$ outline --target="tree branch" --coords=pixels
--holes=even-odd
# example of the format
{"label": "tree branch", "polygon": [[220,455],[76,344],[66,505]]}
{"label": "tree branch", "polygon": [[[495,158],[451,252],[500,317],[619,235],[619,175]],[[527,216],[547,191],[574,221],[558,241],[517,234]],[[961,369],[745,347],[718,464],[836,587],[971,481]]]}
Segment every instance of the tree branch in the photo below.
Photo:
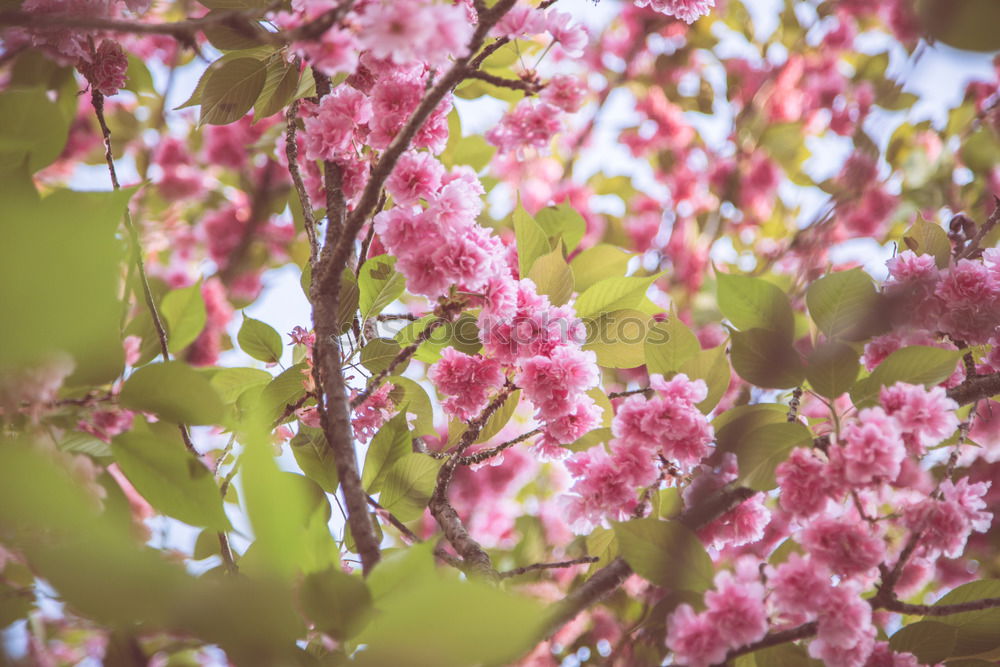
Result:
{"label": "tree branch", "polygon": [[[617,589],[633,572],[631,567],[619,556],[596,573],[579,587],[568,594],[565,599],[552,608],[543,629],[544,637],[550,637],[584,610],[600,601]],[[684,511],[675,520],[693,530],[697,530],[753,496],[757,492],[742,486],[730,489],[723,489],[710,496],[702,503]]]}
{"label": "tree branch", "polygon": [[946,394],[960,405],[970,404],[979,400],[989,398],[1000,393],[1000,373],[978,376],[967,379],[960,384],[948,390]]}
{"label": "tree branch", "polygon": [[727,655],[725,660],[717,665],[724,665],[734,658],[762,649],[810,637],[816,634],[817,628],[817,622],[813,621],[791,629],[769,634],[759,641],[730,651]]}
{"label": "tree branch", "polygon": [[599,561],[599,557],[587,556],[571,560],[556,562],[538,563],[498,573],[501,579],[517,576],[535,571],[549,569],[557,569],[571,567],[576,565],[592,563]]}
{"label": "tree branch", "polygon": [[[298,146],[296,138],[297,126],[297,116],[301,100],[296,99],[291,103],[286,112],[286,134],[285,149],[289,172],[299,199],[303,214],[304,226],[310,248],[310,267],[315,268],[319,250],[319,246],[312,204],[300,172],[298,161]],[[295,66],[299,67],[299,59],[295,59]]]}
{"label": "tree branch", "polygon": [[1000,607],[1000,598],[986,598],[962,603],[947,605],[922,605],[905,603],[898,600],[894,600],[882,603],[878,608],[905,614],[938,617],[951,615]]}
{"label": "tree branch", "polygon": [[542,427],[538,427],[513,439],[491,448],[477,452],[468,456],[461,457],[457,460],[459,465],[474,465],[485,461],[501,453],[507,449],[536,435],[542,432]]}

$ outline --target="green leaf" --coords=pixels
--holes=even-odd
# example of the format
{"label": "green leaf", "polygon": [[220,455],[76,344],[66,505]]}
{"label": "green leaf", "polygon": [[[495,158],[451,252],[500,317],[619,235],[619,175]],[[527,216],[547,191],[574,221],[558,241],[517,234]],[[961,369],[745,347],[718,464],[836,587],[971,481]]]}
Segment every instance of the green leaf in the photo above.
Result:
{"label": "green leaf", "polygon": [[599,365],[609,368],[634,368],[645,364],[645,343],[651,317],[639,311],[624,309],[605,313],[586,321],[587,329],[587,339],[582,349],[594,351]]}
{"label": "green leaf", "polygon": [[339,641],[343,641],[357,635],[368,623],[373,613],[372,597],[362,577],[346,574],[335,566],[324,571],[311,573],[305,577],[298,589],[298,596],[305,616],[314,623],[316,628]]}
{"label": "green leaf", "polygon": [[618,541],[621,555],[636,573],[649,581],[662,587],[674,590],[688,590],[700,592],[711,587],[715,569],[710,558],[698,537],[689,529],[679,523],[662,521],[654,518],[612,523]]}
{"label": "green leaf", "polygon": [[581,293],[574,304],[578,316],[584,318],[623,309],[633,309],[639,306],[648,289],[663,274],[657,274],[646,277],[614,277],[601,280]]}
{"label": "green leaf", "polygon": [[807,291],[806,299],[810,314],[820,330],[828,335],[854,340],[863,335],[861,325],[875,306],[877,295],[871,279],[861,268],[827,275],[813,283]]}
{"label": "green leaf", "polygon": [[591,571],[608,564],[618,556],[618,544],[615,531],[599,526],[585,537],[586,552],[588,555],[598,557],[600,560],[592,565]]}
{"label": "green leaf", "polygon": [[281,337],[271,326],[259,320],[244,315],[243,321],[237,337],[240,348],[246,353],[253,358],[266,363],[276,363],[280,360],[283,349]]}
{"label": "green leaf", "polygon": [[623,277],[627,271],[629,262],[633,255],[616,246],[605,244],[598,244],[581,252],[569,263],[574,275],[575,287],[581,293],[602,280],[613,277]]}
{"label": "green leaf", "polygon": [[225,125],[239,120],[250,110],[260,94],[266,81],[266,62],[250,57],[244,57],[225,62],[218,69],[213,68],[208,76],[200,98],[201,110],[199,124]]}
{"label": "green leaf", "polygon": [[782,389],[800,385],[804,377],[804,368],[800,358],[790,341],[774,331],[757,328],[732,333],[732,342],[731,355],[733,368],[739,376],[748,382],[763,388]]}
{"label": "green leaf", "polygon": [[241,367],[234,368],[220,368],[211,375],[210,383],[225,404],[233,404],[243,392],[250,388],[266,385],[273,379],[270,373],[261,369]]}
{"label": "green leaf", "polygon": [[735,449],[739,464],[740,477],[737,484],[759,491],[767,491],[777,487],[774,472],[777,465],[786,460],[791,450],[797,447],[811,445],[812,436],[808,428],[798,422],[785,422],[764,425],[748,433]]}
{"label": "green leaf", "polygon": [[531,268],[539,257],[549,253],[551,249],[546,233],[528,212],[522,206],[519,201],[511,216],[512,224],[514,229],[519,261],[519,271],[522,276],[527,276]]}
{"label": "green leaf", "polygon": [[305,394],[305,388],[303,383],[306,378],[304,372],[307,367],[303,362],[288,368],[271,381],[263,390],[260,396],[260,406],[254,406],[255,410],[262,409],[261,416],[267,419],[269,425],[285,413],[288,406],[295,405]]}
{"label": "green leaf", "polygon": [[708,390],[707,398],[696,406],[706,414],[717,405],[728,388],[731,380],[730,368],[726,353],[726,348],[724,344],[714,348],[701,351],[696,355],[682,364],[680,371],[692,379],[700,379],[706,382]]}
{"label": "green leaf", "polygon": [[358,667],[405,665],[409,667],[465,667],[469,665],[499,665],[514,663],[536,643],[544,616],[542,607],[537,601],[508,593],[483,583],[423,575],[415,584],[397,587],[379,599],[379,616],[356,638],[356,642],[367,646],[354,657]]}
{"label": "green leaf", "polygon": [[564,304],[568,301],[574,290],[573,274],[569,266],[564,259],[561,244],[559,242],[554,250],[537,258],[527,276],[536,284],[538,294],[547,295],[553,305],[559,306]]}
{"label": "green leaf", "polygon": [[33,173],[55,161],[61,153],[68,137],[69,122],[56,102],[51,101],[43,89],[9,89],[0,93],[0,162],[7,164],[21,164],[27,156],[29,172]]}
{"label": "green leaf", "polygon": [[412,433],[414,437],[429,435],[438,435],[434,425],[434,420],[433,406],[426,390],[418,383],[408,378],[396,375],[386,378],[385,383],[394,385],[389,395],[395,406],[405,406],[407,413],[415,415],[415,419],[412,423]]}
{"label": "green leaf", "polygon": [[358,284],[360,292],[359,305],[363,320],[379,314],[383,309],[402,295],[405,285],[405,278],[394,269],[395,259],[385,254],[367,259],[358,275]]}
{"label": "green leaf", "polygon": [[402,549],[383,549],[383,557],[367,577],[367,584],[374,599],[378,604],[385,598],[400,595],[406,589],[428,580],[436,580],[437,576],[434,552],[435,545],[433,541],[427,541]]}
{"label": "green leaf", "polygon": [[737,406],[726,411],[715,417],[712,424],[716,434],[716,447],[719,452],[735,452],[747,434],[767,424],[786,423],[788,407],[782,404],[768,403],[757,403],[759,404]]}
{"label": "green leaf", "polygon": [[336,493],[339,483],[338,473],[331,449],[327,443],[323,430],[300,425],[299,431],[290,442],[290,447],[296,461],[304,474],[322,488],[326,493]]}
{"label": "green leaf", "polygon": [[868,377],[858,381],[850,392],[855,405],[859,408],[873,405],[877,402],[880,389],[884,386],[891,386],[899,381],[913,384],[922,384],[928,387],[939,383],[948,378],[955,370],[956,364],[963,354],[961,350],[949,350],[926,346],[908,346],[895,351],[886,358]]}
{"label": "green leaf", "polygon": [[254,114],[255,122],[273,115],[285,108],[292,100],[299,84],[300,72],[295,65],[284,60],[281,55],[277,54],[268,60],[266,79],[260,95],[254,105]]}
{"label": "green leaf", "polygon": [[[204,28],[204,33],[209,42],[217,49],[225,51],[233,51],[254,48],[261,45],[268,34],[258,22],[253,20],[242,20],[238,17],[228,16],[225,22],[216,22],[207,24]],[[205,17],[217,18],[220,12],[216,10],[212,10]]]}
{"label": "green leaf", "polygon": [[[954,627],[957,631],[953,656],[974,656],[1000,647],[1000,635],[996,632],[1000,624],[1000,607],[985,609],[938,617],[934,617],[934,621]],[[972,602],[983,599],[1000,597],[1000,579],[986,579],[963,584],[947,594],[934,605],[942,606]]]}
{"label": "green leaf", "polygon": [[724,316],[738,329],[747,330],[756,328],[769,330],[790,336],[794,329],[794,315],[787,296],[780,288],[762,279],[745,276],[717,273],[718,305]]}
{"label": "green leaf", "polygon": [[911,653],[923,664],[933,664],[938,663],[953,655],[958,632],[956,628],[937,621],[921,621],[903,627],[892,636],[889,641],[890,647],[893,651],[902,653],[906,652]]}
{"label": "green leaf", "polygon": [[201,292],[201,286],[200,282],[189,287],[170,291],[163,299],[160,306],[160,312],[166,320],[169,328],[168,349],[171,353],[176,353],[189,345],[196,339],[203,329],[206,323],[206,308]]}
{"label": "green leaf", "polygon": [[209,527],[219,531],[230,530],[230,525],[223,508],[222,498],[211,471],[189,453],[178,439],[168,440],[152,433],[135,430],[117,436],[112,442],[113,454],[122,471],[140,494],[158,511],[191,525]]}
{"label": "green leaf", "polygon": [[951,243],[944,229],[940,226],[927,221],[919,217],[914,223],[904,234],[904,245],[918,255],[932,255],[935,259],[935,264],[940,270],[948,267],[951,255]]}
{"label": "green leaf", "polygon": [[408,455],[412,454],[412,441],[405,417],[405,411],[401,410],[398,414],[384,424],[380,430],[374,436],[366,454],[362,477],[362,484],[370,495],[379,492],[382,488],[389,470],[396,462]]}
{"label": "green leaf", "polygon": [[806,369],[806,378],[812,389],[822,396],[832,399],[836,398],[849,390],[854,384],[860,371],[859,353],[846,344],[834,341],[829,341],[816,347],[808,358]]}
{"label": "green leaf", "polygon": [[758,650],[738,657],[733,662],[733,667],[794,667],[821,666],[823,663],[810,657],[805,647],[792,644],[783,644]]}
{"label": "green leaf", "polygon": [[520,390],[514,390],[495,412],[488,418],[474,444],[485,442],[497,435],[508,423],[519,405],[520,397]]}
{"label": "green leaf", "polygon": [[381,486],[380,503],[403,522],[417,519],[422,515],[433,492],[441,462],[422,454],[410,453],[390,465],[385,474],[384,481]]}
{"label": "green leaf", "polygon": [[567,250],[571,251],[575,249],[583,237],[586,231],[586,222],[582,215],[569,205],[564,203],[556,206],[547,207],[540,210],[535,217],[538,224],[550,239],[557,242],[561,239],[564,243]]}
{"label": "green leaf", "polygon": [[650,329],[644,345],[645,361],[649,373],[657,373],[665,375],[679,370],[685,362],[697,355],[701,350],[701,346],[696,336],[675,314],[667,320],[653,323]]}
{"label": "green leaf", "polygon": [[162,363],[148,365],[134,372],[124,384],[120,396],[121,405],[132,410],[155,413],[164,420],[178,423],[199,425],[220,423],[224,413],[224,404],[207,379],[184,362],[170,361]]}
{"label": "green leaf", "polygon": [[369,341],[361,350],[360,357],[362,365],[370,371],[375,374],[379,373],[388,368],[391,363],[399,354],[401,350],[399,343],[392,339],[384,338],[376,338]]}
{"label": "green leaf", "polygon": [[467,165],[477,171],[482,169],[489,163],[496,151],[496,147],[490,144],[480,134],[463,137],[459,137],[451,148],[441,157],[447,166],[460,165]]}

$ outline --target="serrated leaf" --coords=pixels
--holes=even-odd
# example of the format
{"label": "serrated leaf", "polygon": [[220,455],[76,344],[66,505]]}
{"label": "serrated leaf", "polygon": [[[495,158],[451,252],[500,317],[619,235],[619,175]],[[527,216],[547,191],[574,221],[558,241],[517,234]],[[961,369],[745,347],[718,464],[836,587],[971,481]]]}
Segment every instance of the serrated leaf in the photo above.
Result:
{"label": "serrated leaf", "polygon": [[610,368],[634,368],[645,364],[645,342],[651,318],[647,315],[638,311],[625,309],[604,313],[597,317],[587,320],[587,337],[582,349],[596,352],[598,365]]}
{"label": "serrated leaf", "polygon": [[209,74],[200,98],[201,110],[199,124],[225,125],[239,120],[250,110],[260,94],[266,81],[266,62],[254,58],[244,57],[225,62]]}
{"label": "serrated leaf", "polygon": [[497,435],[508,423],[519,405],[520,397],[520,390],[516,390],[511,393],[500,407],[490,415],[486,422],[483,426],[474,444],[485,442]]}
{"label": "serrated leaf", "polygon": [[858,352],[846,344],[834,341],[829,341],[816,347],[808,358],[806,369],[806,378],[812,389],[822,396],[833,399],[848,391],[854,384],[861,369]]}
{"label": "serrated leaf", "polygon": [[652,323],[644,345],[646,367],[649,373],[657,373],[665,375],[679,370],[683,364],[701,351],[701,346],[696,336],[676,315],[672,315],[668,320]]}
{"label": "serrated leaf", "polygon": [[602,280],[614,277],[624,277],[627,271],[629,262],[633,255],[616,246],[605,244],[598,244],[581,252],[569,263],[574,275],[575,287],[581,293]]}
{"label": "serrated leaf", "polygon": [[956,365],[963,352],[959,350],[949,350],[926,346],[908,346],[895,351],[886,358],[868,377],[858,381],[849,393],[857,408],[865,407],[876,404],[881,386],[891,386],[898,382],[930,386],[941,382],[949,377],[955,370]]}
{"label": "serrated leaf", "polygon": [[808,428],[797,422],[783,422],[763,425],[749,432],[734,448],[739,464],[740,475],[737,484],[759,491],[769,491],[777,486],[774,473],[776,466],[787,459],[789,453],[796,447],[809,445],[812,441],[812,436]]}
{"label": "serrated leaf", "polygon": [[810,314],[820,329],[829,336],[836,336],[852,340],[862,335],[860,326],[869,314],[876,303],[877,295],[871,278],[859,268],[827,275],[813,283],[807,291],[806,299]]}
{"label": "serrated leaf", "polygon": [[[1000,624],[1000,606],[938,617],[934,617],[934,621],[955,627],[957,631],[953,656],[973,656],[997,649],[1000,645],[1000,635],[996,632]],[[1000,598],[1000,579],[985,579],[967,583],[956,588],[936,602],[934,606],[943,606],[966,603],[989,598]]]}
{"label": "serrated leaf", "polygon": [[694,532],[679,523],[663,521],[653,518],[612,523],[617,538],[621,555],[637,574],[651,582],[665,588],[679,590],[703,591],[711,587],[714,574],[712,562],[700,540]]}
{"label": "serrated leaf", "polygon": [[321,429],[312,428],[302,425],[296,435],[290,442],[290,447],[296,461],[304,474],[316,483],[327,493],[336,493],[339,482],[339,477],[331,449],[327,443],[325,435]]}
{"label": "serrated leaf", "polygon": [[538,224],[551,240],[562,240],[567,250],[571,251],[575,249],[586,232],[586,222],[582,215],[569,205],[564,203],[559,205],[546,207],[538,211],[535,217]]}
{"label": "serrated leaf", "polygon": [[[207,24],[203,31],[210,44],[219,50],[232,51],[254,48],[262,44],[268,33],[263,28],[258,21],[231,16],[224,22],[212,22]],[[212,9],[205,17],[217,17],[220,12]]]}
{"label": "serrated leaf", "polygon": [[268,363],[276,363],[280,360],[283,349],[281,337],[271,326],[259,320],[245,315],[237,337],[238,344],[243,351],[255,359]]}
{"label": "serrated leaf", "polygon": [[267,64],[267,75],[260,95],[254,105],[254,114],[255,122],[279,112],[291,102],[299,85],[299,81],[301,74],[294,64],[286,62],[281,56],[276,54]]}
{"label": "serrated leaf", "polygon": [[385,474],[384,481],[381,486],[380,503],[402,521],[410,521],[418,518],[422,515],[433,492],[441,462],[425,455],[410,453],[391,464]]}
{"label": "serrated leaf", "polygon": [[546,234],[530,214],[522,206],[519,201],[511,216],[512,224],[514,229],[519,261],[519,271],[521,276],[527,276],[531,268],[539,257],[550,252],[551,248]]}
{"label": "serrated leaf", "polygon": [[170,291],[163,299],[160,306],[160,312],[167,321],[169,334],[168,339],[168,349],[172,354],[182,350],[194,341],[202,331],[207,321],[206,309],[199,282],[189,287]]}
{"label": "serrated leaf", "polygon": [[378,315],[384,308],[402,295],[405,285],[405,278],[395,270],[395,258],[385,255],[381,255],[367,259],[358,275],[358,286],[360,291],[359,304],[363,319]]}
{"label": "serrated leaf", "polygon": [[382,488],[389,470],[396,462],[413,453],[411,436],[406,420],[404,411],[400,411],[397,415],[384,424],[374,436],[366,454],[362,476],[362,484],[369,494],[378,493]]}
{"label": "serrated leaf", "polygon": [[794,329],[794,315],[787,296],[780,288],[763,279],[746,276],[717,273],[717,285],[718,305],[724,316],[737,328],[743,331],[756,328],[769,330],[790,336]]}
{"label": "serrated leaf", "polygon": [[574,290],[573,273],[564,258],[560,242],[554,250],[537,258],[526,276],[535,283],[538,293],[548,296],[552,304],[558,306],[565,304],[569,299]]}
{"label": "serrated leaf", "polygon": [[230,525],[223,508],[222,499],[211,472],[185,449],[179,440],[167,440],[149,432],[129,431],[112,440],[112,450],[116,461],[125,475],[141,495],[158,511],[191,525],[209,527],[219,531],[230,530]]}
{"label": "serrated leaf", "polygon": [[604,279],[585,290],[577,299],[574,305],[578,316],[582,318],[625,309],[634,309],[640,304],[648,289],[663,274],[659,273],[645,277],[616,277]]}
{"label": "serrated leaf", "polygon": [[119,398],[122,406],[133,410],[153,413],[166,420],[179,423],[200,425],[220,423],[224,412],[222,401],[207,379],[185,363],[178,361],[170,361],[162,363],[148,365],[134,372],[124,384]]}
{"label": "serrated leaf", "polygon": [[286,412],[288,406],[295,405],[305,394],[304,382],[306,378],[304,372],[307,367],[303,362],[290,367],[273,379],[263,390],[260,395],[260,406],[254,406],[254,409],[263,409],[263,416],[267,418],[267,423],[271,424]]}
{"label": "serrated leaf", "polygon": [[316,628],[339,641],[343,641],[352,637],[359,633],[371,619],[373,613],[372,598],[365,581],[359,576],[349,575],[335,566],[320,572],[311,573],[304,578],[298,589],[298,598],[305,616],[314,623]]}
{"label": "serrated leaf", "polygon": [[731,356],[733,368],[740,377],[750,383],[763,388],[782,389],[798,386],[804,378],[804,367],[798,354],[789,340],[776,332],[764,329],[756,328],[743,331],[739,331],[732,334]]}
{"label": "serrated leaf", "polygon": [[273,379],[270,373],[261,369],[241,367],[234,368],[222,368],[215,371],[211,376],[210,383],[217,392],[224,403],[230,404],[235,402],[243,392],[252,387],[267,385]]}
{"label": "serrated leaf", "polygon": [[901,653],[912,653],[923,664],[933,664],[938,663],[953,655],[958,629],[937,621],[921,621],[903,627],[891,637],[889,642],[891,650]]}
{"label": "serrated leaf", "polygon": [[415,416],[412,425],[412,435],[416,437],[428,435],[437,435],[434,425],[434,415],[431,400],[423,386],[413,380],[397,375],[386,377],[385,383],[394,385],[389,395],[395,406],[405,406],[406,412]]}
{"label": "serrated leaf", "polygon": [[395,340],[386,338],[376,338],[369,341],[361,350],[360,357],[362,365],[370,371],[375,374],[379,373],[386,369],[399,354],[401,349],[400,345]]}

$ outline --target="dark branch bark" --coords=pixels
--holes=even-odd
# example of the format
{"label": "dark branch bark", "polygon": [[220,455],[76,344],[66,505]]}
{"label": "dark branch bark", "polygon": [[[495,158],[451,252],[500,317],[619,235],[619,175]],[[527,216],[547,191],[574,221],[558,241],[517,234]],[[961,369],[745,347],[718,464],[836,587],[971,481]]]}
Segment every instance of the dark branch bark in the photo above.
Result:
{"label": "dark branch bark", "polygon": [[[568,594],[564,600],[553,607],[544,628],[544,637],[550,637],[585,609],[599,602],[619,587],[632,573],[632,569],[620,556],[597,572],[579,587]],[[692,530],[697,530],[754,495],[755,491],[741,487],[731,489],[724,489],[709,497],[701,504],[684,511],[676,520]]]}
{"label": "dark branch bark", "polygon": [[814,621],[791,629],[769,634],[762,639],[758,641],[733,650],[728,653],[725,661],[717,665],[724,665],[731,659],[762,649],[810,637],[816,634],[818,624]]}
{"label": "dark branch bark", "polygon": [[961,405],[971,404],[979,400],[988,398],[1000,393],[1000,372],[995,374],[985,375],[970,378],[947,391],[947,395]]}
{"label": "dark branch bark", "polygon": [[499,573],[500,579],[509,578],[540,570],[565,568],[577,565],[597,562],[600,558],[588,556],[570,560],[557,562],[539,563],[517,568]]}
{"label": "dark branch bark", "polygon": [[958,604],[946,605],[926,605],[910,604],[895,600],[881,604],[879,608],[904,614],[936,617],[945,616],[1000,607],[1000,598],[987,598]]}

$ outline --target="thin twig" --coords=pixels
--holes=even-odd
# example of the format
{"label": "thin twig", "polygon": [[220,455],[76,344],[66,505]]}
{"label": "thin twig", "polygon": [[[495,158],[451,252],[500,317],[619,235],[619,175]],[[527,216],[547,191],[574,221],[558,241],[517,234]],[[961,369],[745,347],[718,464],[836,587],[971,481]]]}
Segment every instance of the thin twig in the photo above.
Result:
{"label": "thin twig", "polygon": [[[473,454],[458,458],[458,465],[474,465],[485,461],[501,453],[507,449],[536,435],[542,432],[542,427],[538,427],[513,439],[491,448],[477,452]],[[441,458],[445,457],[442,454]]]}
{"label": "thin twig", "polygon": [[588,556],[570,560],[557,562],[539,563],[521,567],[498,573],[501,579],[514,577],[534,571],[550,569],[560,569],[582,564],[594,563],[599,561],[599,557]]}
{"label": "thin twig", "polygon": [[[286,111],[286,136],[285,149],[288,165],[288,170],[299,198],[300,204],[303,214],[303,225],[308,239],[310,250],[309,267],[314,267],[318,256],[319,246],[312,204],[302,178],[298,162],[298,147],[296,138],[297,124],[297,117],[300,101],[295,99]],[[295,66],[299,67],[299,59],[295,60]]]}

